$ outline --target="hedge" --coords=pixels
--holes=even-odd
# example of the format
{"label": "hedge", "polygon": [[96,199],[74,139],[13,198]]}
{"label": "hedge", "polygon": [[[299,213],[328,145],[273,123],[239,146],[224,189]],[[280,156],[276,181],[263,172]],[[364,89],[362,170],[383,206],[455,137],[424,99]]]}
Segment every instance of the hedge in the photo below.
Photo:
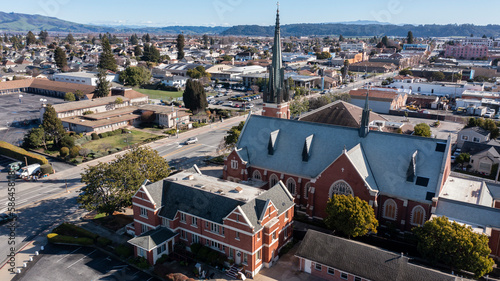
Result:
{"label": "hedge", "polygon": [[45,175],[46,174],[53,174],[54,172],[53,167],[49,164],[45,164],[40,167],[41,171],[41,173]]}
{"label": "hedge", "polygon": [[112,244],[112,241],[104,237],[98,237],[97,240],[97,244],[102,247],[107,246]]}
{"label": "hedge", "polygon": [[69,244],[88,245],[92,245],[94,244],[92,239],[84,237],[75,237],[60,235],[56,233],[49,233],[47,236],[49,242],[52,243],[65,243]]}
{"label": "hedge", "polygon": [[48,164],[49,162],[45,157],[27,151],[23,149],[6,142],[2,141],[0,141],[0,155],[2,155],[10,157],[24,162],[26,157],[29,164],[38,163],[42,165],[44,164]]}
{"label": "hedge", "polygon": [[99,236],[98,235],[87,230],[72,224],[68,223],[63,223],[57,227],[52,231],[57,234],[64,235],[82,237],[88,238],[92,240],[96,240]]}

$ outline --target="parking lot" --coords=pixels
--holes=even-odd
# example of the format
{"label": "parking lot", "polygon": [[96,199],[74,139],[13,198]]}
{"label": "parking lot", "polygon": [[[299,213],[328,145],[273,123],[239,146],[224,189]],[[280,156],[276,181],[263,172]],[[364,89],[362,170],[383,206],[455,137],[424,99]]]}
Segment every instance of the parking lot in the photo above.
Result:
{"label": "parking lot", "polygon": [[63,245],[56,245],[48,244],[43,252],[42,256],[35,262],[30,264],[28,268],[21,274],[16,276],[13,280],[24,280],[28,281],[35,280],[42,281],[63,280],[82,281],[95,280],[138,281],[155,281],[160,280],[141,271],[137,270],[118,260],[113,258],[94,248]]}
{"label": "parking lot", "polygon": [[18,94],[0,95],[0,140],[8,142],[17,145],[21,142],[26,132],[31,128],[36,126],[40,116],[40,109],[42,105],[41,98],[46,99],[46,104],[58,104],[66,102],[63,99],[27,93],[22,93],[20,98]]}
{"label": "parking lot", "polygon": [[242,97],[248,94],[244,91],[230,90],[222,89],[215,93],[214,97],[209,99],[209,108],[231,109],[235,109],[258,110],[262,108],[262,94],[257,94],[258,98],[252,98],[251,100],[241,101],[234,101],[230,100],[238,96]]}

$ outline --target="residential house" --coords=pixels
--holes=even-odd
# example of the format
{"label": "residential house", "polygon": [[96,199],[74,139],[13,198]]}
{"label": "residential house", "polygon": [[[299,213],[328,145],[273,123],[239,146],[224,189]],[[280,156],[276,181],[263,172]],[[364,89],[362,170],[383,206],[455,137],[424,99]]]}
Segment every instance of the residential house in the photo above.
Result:
{"label": "residential house", "polygon": [[396,65],[392,63],[376,62],[370,62],[365,61],[356,63],[349,65],[349,69],[350,71],[359,72],[366,72],[385,73],[394,71],[398,68]]}
{"label": "residential house", "polygon": [[363,108],[367,94],[369,99],[370,104],[370,108],[375,112],[385,114],[389,113],[392,110],[397,110],[405,106],[408,96],[407,92],[396,89],[384,88],[373,88],[369,90],[367,89],[359,89],[351,90],[349,94],[351,98],[350,103]]}
{"label": "residential house", "polygon": [[162,83],[167,86],[180,88],[185,87],[186,84],[189,77],[174,75],[175,76],[171,76],[165,77],[162,81]]}
{"label": "residential house", "polygon": [[141,121],[141,115],[136,112],[138,108],[134,107],[125,107],[113,110],[79,116],[66,117],[61,119],[63,126],[67,131],[73,131],[77,133],[82,133],[86,134],[91,133],[101,133],[120,129],[129,126],[138,125]]}
{"label": "residential house", "polygon": [[184,125],[190,123],[190,114],[187,109],[183,108],[178,108],[163,106],[146,104],[139,107],[142,115],[142,120],[145,122],[152,122],[166,128],[172,128],[176,127],[180,124]]}
{"label": "residential house", "polygon": [[[196,167],[192,170],[187,170],[155,183],[144,182],[132,198],[134,217],[133,227],[136,237],[128,241],[134,246],[134,253],[147,259],[150,264],[154,264],[161,255],[171,253],[174,245],[181,242],[188,246],[194,243],[205,245],[224,254],[236,264],[241,265],[243,274],[253,278],[263,267],[270,267],[277,261],[279,250],[291,240],[293,225],[294,205],[293,198],[283,183],[278,182],[266,191],[258,188],[264,182],[256,181],[234,183],[203,175]],[[233,162],[233,166],[240,163]]]}
{"label": "residential house", "polygon": [[461,147],[461,153],[467,153],[470,155],[470,159],[469,163],[465,163],[466,165],[470,165],[469,171],[479,173],[486,175],[490,175],[492,173],[494,166],[500,164],[500,146],[490,144],[486,143],[481,143],[468,141],[464,141]]}
{"label": "residential house", "polygon": [[490,132],[482,128],[478,127],[468,127],[470,128],[465,128],[459,131],[458,133],[457,142],[457,146],[458,148],[462,148],[463,144],[467,141],[477,143],[485,143],[489,141],[490,139]]}
{"label": "residential house", "polygon": [[381,280],[408,281],[447,280],[453,281],[465,279],[458,277],[413,263],[411,259],[403,255],[403,253],[395,253],[391,252],[355,241],[343,238],[309,229],[301,243],[295,255],[299,260],[299,270],[320,278],[327,280],[333,280],[338,281],[343,280],[358,281]]}

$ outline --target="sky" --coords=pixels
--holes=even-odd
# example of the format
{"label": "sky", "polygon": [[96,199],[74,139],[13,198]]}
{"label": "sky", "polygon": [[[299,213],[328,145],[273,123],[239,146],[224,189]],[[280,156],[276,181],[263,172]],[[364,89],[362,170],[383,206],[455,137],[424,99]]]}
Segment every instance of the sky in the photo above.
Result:
{"label": "sky", "polygon": [[[84,24],[109,25],[169,26],[174,25],[228,26],[253,24],[260,25],[273,25],[275,20],[276,2],[267,0],[186,0],[182,1],[162,0],[53,0],[24,0],[22,1],[3,1],[0,11],[44,15]],[[496,0],[473,1],[469,0],[422,0],[418,1],[402,0],[366,0],[346,1],[318,0],[311,1],[287,0],[281,0],[280,5],[281,24],[341,22],[363,20],[386,22],[394,24],[457,24],[470,23],[478,25],[495,24],[500,24],[498,13],[500,9],[500,1]]]}

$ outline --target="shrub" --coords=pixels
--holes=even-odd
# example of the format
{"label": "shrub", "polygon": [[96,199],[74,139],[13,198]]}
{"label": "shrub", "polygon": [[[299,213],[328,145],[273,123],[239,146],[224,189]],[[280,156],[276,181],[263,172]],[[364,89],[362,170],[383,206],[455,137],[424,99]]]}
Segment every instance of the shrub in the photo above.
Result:
{"label": "shrub", "polygon": [[60,155],[61,157],[65,157],[68,156],[69,152],[69,148],[67,147],[62,147],[60,150]]}
{"label": "shrub", "polygon": [[58,233],[56,234],[62,235],[78,237],[84,237],[89,238],[93,240],[95,240],[99,237],[98,235],[87,230],[72,224],[68,223],[63,223],[57,227],[53,230],[53,233]]}
{"label": "shrub", "polygon": [[193,128],[197,128],[202,127],[208,124],[204,123],[193,123],[192,126],[193,124]]}
{"label": "shrub", "polygon": [[40,170],[41,168],[41,173],[45,175],[46,174],[50,174],[54,173],[53,167],[49,164],[43,164],[45,165],[41,165]]}
{"label": "shrub", "polygon": [[96,133],[92,133],[91,136],[92,140],[98,140],[99,138],[99,137]]}
{"label": "shrub", "polygon": [[98,243],[96,244],[102,247],[104,247],[109,245],[113,242],[112,241],[104,237],[98,237],[96,242]]}
{"label": "shrub", "polygon": [[132,132],[129,130],[124,128],[120,130],[122,131],[120,132],[123,134]]}
{"label": "shrub", "polygon": [[95,112],[88,110],[90,111],[87,111],[83,112],[83,115],[89,115],[94,113]]}
{"label": "shrub", "polygon": [[109,133],[107,132],[103,132],[105,133],[100,133],[99,136],[101,138],[105,138],[109,136]]}
{"label": "shrub", "polygon": [[168,260],[168,256],[164,254],[159,258],[157,259],[156,264],[161,264]]}
{"label": "shrub", "polygon": [[176,130],[175,129],[171,129],[163,132],[166,134],[172,135],[176,135]]}
{"label": "shrub", "polygon": [[64,135],[61,140],[60,142],[60,146],[62,147],[66,147],[71,148],[75,146],[75,139],[72,137],[68,135]]}
{"label": "shrub", "polygon": [[50,162],[43,156],[37,154],[31,153],[23,149],[6,142],[2,141],[0,141],[0,155],[2,155],[10,157],[20,161],[25,161],[25,157],[27,158],[28,162],[28,163],[32,164],[33,163],[46,164]]}
{"label": "shrub", "polygon": [[117,246],[114,251],[117,255],[123,258],[127,258],[133,255],[133,251],[131,247],[122,244]]}
{"label": "shrub", "polygon": [[93,240],[89,238],[83,237],[75,237],[60,235],[55,233],[51,233],[47,235],[48,241],[51,243],[61,243],[68,244],[87,245],[93,245]]}
{"label": "shrub", "polygon": [[79,151],[79,155],[85,157],[90,153],[90,149],[86,148],[81,148]]}
{"label": "shrub", "polygon": [[192,253],[196,256],[199,252],[202,247],[203,246],[199,243],[193,243],[190,247]]}
{"label": "shrub", "polygon": [[78,156],[79,154],[80,148],[79,146],[75,146],[71,148],[69,152],[70,158],[74,158]]}

